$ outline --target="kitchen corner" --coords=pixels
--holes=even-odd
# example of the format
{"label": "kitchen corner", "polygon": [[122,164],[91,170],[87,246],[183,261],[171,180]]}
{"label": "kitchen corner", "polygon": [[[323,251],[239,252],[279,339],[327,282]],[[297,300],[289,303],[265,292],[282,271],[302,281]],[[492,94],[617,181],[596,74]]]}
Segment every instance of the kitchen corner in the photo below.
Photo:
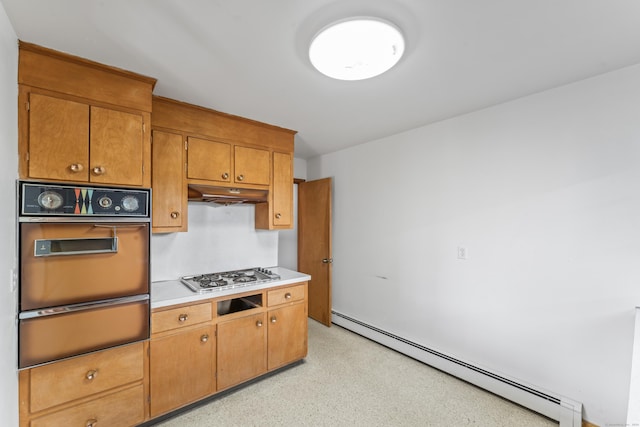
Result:
{"label": "kitchen corner", "polygon": [[[213,395],[305,359],[308,346],[308,275],[280,267],[267,267],[278,263],[278,230],[293,230],[293,151],[295,131],[152,95],[155,79],[19,41],[19,92],[18,137],[20,201],[19,247],[20,263],[20,309],[18,385],[20,425],[68,426],[73,424],[131,426],[151,423]],[[64,295],[32,303],[29,295],[49,295],[51,288]],[[187,279],[199,277],[205,276],[194,289],[186,286]],[[83,286],[92,275],[91,286]],[[224,267],[244,270],[223,271]]]}

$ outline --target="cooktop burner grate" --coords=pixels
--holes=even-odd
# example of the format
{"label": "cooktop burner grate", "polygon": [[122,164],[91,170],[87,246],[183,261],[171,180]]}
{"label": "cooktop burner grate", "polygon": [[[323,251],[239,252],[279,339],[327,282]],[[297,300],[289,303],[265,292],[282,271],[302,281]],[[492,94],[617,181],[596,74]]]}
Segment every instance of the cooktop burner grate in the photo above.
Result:
{"label": "cooktop burner grate", "polygon": [[223,272],[209,273],[197,275],[181,277],[180,281],[193,291],[201,293],[219,290],[233,289],[233,288],[255,284],[268,282],[280,279],[280,276],[265,268],[249,268],[251,269],[238,270]]}

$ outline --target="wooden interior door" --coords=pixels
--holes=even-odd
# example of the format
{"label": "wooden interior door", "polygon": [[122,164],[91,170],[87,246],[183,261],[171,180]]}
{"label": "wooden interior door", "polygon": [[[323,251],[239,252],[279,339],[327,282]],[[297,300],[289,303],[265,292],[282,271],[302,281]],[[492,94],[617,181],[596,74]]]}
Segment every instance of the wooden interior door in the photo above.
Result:
{"label": "wooden interior door", "polygon": [[331,178],[325,178],[320,180],[305,182],[298,184],[298,265],[297,269],[301,272],[311,275],[308,291],[309,298],[308,311],[311,318],[318,321],[327,326],[331,325],[332,294],[331,289],[332,267],[331,224],[331,192],[332,182]]}

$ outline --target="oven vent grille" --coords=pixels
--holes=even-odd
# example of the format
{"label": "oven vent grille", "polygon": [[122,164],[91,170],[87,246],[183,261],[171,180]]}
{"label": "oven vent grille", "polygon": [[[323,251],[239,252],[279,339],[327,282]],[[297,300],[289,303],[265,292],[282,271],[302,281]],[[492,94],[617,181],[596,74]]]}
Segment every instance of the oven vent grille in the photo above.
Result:
{"label": "oven vent grille", "polygon": [[492,372],[389,332],[338,312],[332,310],[332,323],[345,328],[406,355],[450,374],[560,422],[560,427],[579,427],[582,423],[582,405],[565,397],[555,396],[501,375]]}

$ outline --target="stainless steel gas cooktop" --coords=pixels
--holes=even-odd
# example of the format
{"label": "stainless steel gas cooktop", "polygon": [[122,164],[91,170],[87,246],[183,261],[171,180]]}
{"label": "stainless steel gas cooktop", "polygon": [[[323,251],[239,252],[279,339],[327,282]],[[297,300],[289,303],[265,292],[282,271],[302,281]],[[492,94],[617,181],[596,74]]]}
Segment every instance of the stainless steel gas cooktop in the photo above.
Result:
{"label": "stainless steel gas cooktop", "polygon": [[267,269],[257,267],[248,269],[202,274],[200,275],[186,276],[180,278],[181,282],[195,292],[201,293],[226,290],[278,280],[280,276]]}

